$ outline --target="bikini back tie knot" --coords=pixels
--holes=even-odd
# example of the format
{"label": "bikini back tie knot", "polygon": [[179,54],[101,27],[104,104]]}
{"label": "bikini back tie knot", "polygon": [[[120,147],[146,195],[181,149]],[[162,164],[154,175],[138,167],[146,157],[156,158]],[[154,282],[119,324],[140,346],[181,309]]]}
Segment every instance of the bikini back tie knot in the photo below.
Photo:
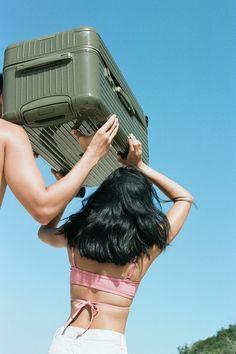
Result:
{"label": "bikini back tie knot", "polygon": [[91,318],[88,326],[83,332],[78,334],[77,337],[81,336],[83,334],[90,328],[91,324],[98,312],[99,311],[97,306],[96,303],[90,302],[92,301],[87,301],[79,299],[71,299],[71,300],[75,305],[76,310],[73,315],[70,316],[64,327],[62,334],[64,334],[66,329],[73,321],[79,314],[82,310],[84,308],[87,306],[89,306],[91,311]]}

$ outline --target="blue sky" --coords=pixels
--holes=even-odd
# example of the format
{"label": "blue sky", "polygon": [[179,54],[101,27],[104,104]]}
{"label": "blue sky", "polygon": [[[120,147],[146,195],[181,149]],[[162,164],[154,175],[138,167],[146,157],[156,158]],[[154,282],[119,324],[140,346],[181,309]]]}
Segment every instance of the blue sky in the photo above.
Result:
{"label": "blue sky", "polygon": [[[86,24],[95,27],[101,35],[149,119],[150,165],[182,184],[194,195],[198,207],[192,209],[190,216],[176,241],[159,258],[147,274],[134,301],[127,327],[127,340],[130,354],[177,354],[177,347],[212,335],[221,328],[236,322],[236,267],[235,262],[236,239],[233,223],[236,213],[235,200],[236,194],[235,179],[236,175],[235,156],[236,107],[235,103],[236,61],[236,30],[235,26],[236,4],[234,0],[169,0],[123,1],[116,2],[103,0],[86,2],[80,0],[67,2],[42,0],[41,2],[29,1],[22,2],[8,1],[2,14],[0,40],[0,62],[3,63],[4,47],[15,42],[69,29]],[[65,251],[51,248],[37,240],[37,225],[8,190],[0,215],[1,232],[0,267],[1,284],[0,303],[1,323],[0,327],[1,351],[5,354],[19,353],[30,354],[46,353],[54,331],[63,324],[69,313],[69,268]],[[38,164],[47,184],[54,182],[48,165],[39,159]],[[67,209],[67,214],[74,212],[81,204],[75,199]]]}

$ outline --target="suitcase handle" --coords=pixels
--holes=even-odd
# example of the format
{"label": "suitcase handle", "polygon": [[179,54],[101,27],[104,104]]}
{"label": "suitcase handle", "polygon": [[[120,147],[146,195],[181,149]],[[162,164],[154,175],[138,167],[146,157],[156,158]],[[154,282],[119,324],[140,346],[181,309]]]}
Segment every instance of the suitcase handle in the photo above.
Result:
{"label": "suitcase handle", "polygon": [[136,113],[128,96],[122,89],[120,86],[116,86],[118,87],[115,87],[115,92],[119,95],[122,102],[124,104],[130,115],[134,116],[135,114]]}
{"label": "suitcase handle", "polygon": [[72,60],[72,56],[70,52],[66,53],[65,53],[48,56],[47,57],[43,57],[28,61],[18,66],[17,66],[16,70],[17,72],[21,72],[27,70],[35,69],[52,64],[52,63],[63,62],[67,62]]}

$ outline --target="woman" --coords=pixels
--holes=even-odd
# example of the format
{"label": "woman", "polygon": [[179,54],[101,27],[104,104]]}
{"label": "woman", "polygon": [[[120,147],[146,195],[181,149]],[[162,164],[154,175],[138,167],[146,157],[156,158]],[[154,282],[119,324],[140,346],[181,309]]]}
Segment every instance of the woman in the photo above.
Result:
{"label": "woman", "polygon": [[[45,186],[42,176],[35,162],[30,142],[26,133],[23,128],[0,118],[0,208],[2,203],[7,183],[14,194],[21,203],[36,220],[42,224],[46,224],[56,216],[71,200],[78,192],[90,172],[97,162],[105,156],[109,149],[119,127],[117,116],[113,115],[108,120],[97,132],[93,137],[82,137],[76,130],[75,134],[82,148],[89,146],[83,156],[75,165],[68,174],[59,181],[48,187]],[[0,116],[1,118],[2,95],[2,74],[0,74]]]}
{"label": "woman", "polygon": [[[46,226],[42,226],[39,230],[39,239],[55,247],[67,247],[71,269],[71,314],[64,327],[58,329],[48,354],[86,354],[116,354],[127,353],[125,341],[125,328],[131,304],[141,280],[152,263],[175,237],[178,233],[187,217],[192,204],[193,198],[189,192],[175,182],[149,167],[142,160],[142,145],[132,134],[129,138],[129,152],[126,159],[118,158],[125,166],[114,171],[88,199],[84,204],[81,211],[69,217],[68,221],[60,228],[56,228],[60,215]],[[158,198],[153,187],[152,183],[158,187],[174,203],[165,216],[154,204],[154,198],[158,203]]]}

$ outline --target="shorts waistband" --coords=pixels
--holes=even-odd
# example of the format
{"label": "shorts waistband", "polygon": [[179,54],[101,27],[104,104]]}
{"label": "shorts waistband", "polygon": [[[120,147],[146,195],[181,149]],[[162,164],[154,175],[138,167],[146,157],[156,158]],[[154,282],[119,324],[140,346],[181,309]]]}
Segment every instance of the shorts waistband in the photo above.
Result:
{"label": "shorts waistband", "polygon": [[56,331],[55,335],[61,335],[63,331],[63,335],[70,338],[81,340],[86,340],[103,341],[116,343],[122,345],[126,345],[126,339],[124,334],[115,331],[103,329],[90,329],[85,332],[82,336],[78,337],[78,334],[82,334],[84,332],[84,328],[77,327],[73,326],[69,326],[64,330],[64,328],[65,327],[61,327]]}

